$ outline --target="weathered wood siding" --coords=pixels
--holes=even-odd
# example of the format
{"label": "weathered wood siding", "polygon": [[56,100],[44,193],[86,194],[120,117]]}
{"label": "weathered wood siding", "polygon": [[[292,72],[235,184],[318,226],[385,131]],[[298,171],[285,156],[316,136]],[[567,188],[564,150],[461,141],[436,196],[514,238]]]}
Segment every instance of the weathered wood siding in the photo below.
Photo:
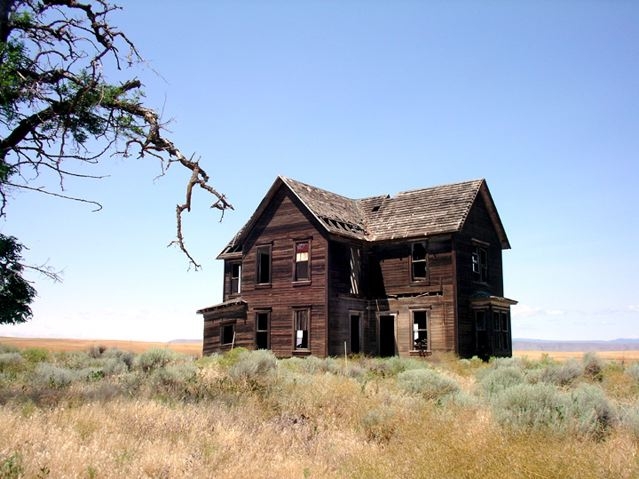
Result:
{"label": "weathered wood siding", "polygon": [[379,329],[377,322],[380,314],[395,314],[395,325],[397,353],[403,356],[414,354],[412,335],[413,310],[424,310],[428,312],[430,350],[435,351],[453,351],[455,347],[455,305],[453,259],[450,236],[427,239],[427,275],[425,280],[411,281],[411,242],[392,243],[374,246],[369,253],[366,268],[368,273],[367,294],[370,299],[369,331],[367,331],[367,353],[378,354],[379,340],[377,336]]}
{"label": "weathered wood siding", "polygon": [[[295,199],[281,188],[267,209],[257,222],[244,244],[242,267],[242,298],[250,305],[246,321],[253,338],[253,343],[250,347],[255,348],[254,338],[255,318],[256,311],[270,309],[270,348],[278,357],[287,357],[297,353],[294,348],[294,325],[293,312],[295,308],[310,308],[309,348],[310,354],[321,356],[327,355],[327,335],[326,280],[327,241],[315,227],[311,218],[301,210]],[[295,241],[310,240],[310,281],[293,282],[294,256]],[[257,284],[257,246],[271,245],[271,283],[266,285]]]}
{"label": "weathered wood siding", "polygon": [[221,345],[221,324],[235,323],[235,346],[249,347],[252,342],[252,337],[251,332],[247,330],[244,320],[246,317],[246,305],[238,305],[228,308],[223,308],[213,311],[204,313],[203,348],[203,354],[206,355],[230,349],[231,345]]}
{"label": "weathered wood siding", "polygon": [[[471,297],[479,293],[496,296],[503,296],[502,248],[482,197],[478,196],[470,211],[462,231],[454,237],[454,247],[456,251],[458,312],[458,328],[459,355],[463,357],[470,357],[476,354],[475,347],[475,328],[473,314],[470,302]],[[488,267],[488,277],[486,282],[479,282],[474,279],[472,268],[472,254],[477,242],[472,240],[477,240],[483,242],[487,253]]]}

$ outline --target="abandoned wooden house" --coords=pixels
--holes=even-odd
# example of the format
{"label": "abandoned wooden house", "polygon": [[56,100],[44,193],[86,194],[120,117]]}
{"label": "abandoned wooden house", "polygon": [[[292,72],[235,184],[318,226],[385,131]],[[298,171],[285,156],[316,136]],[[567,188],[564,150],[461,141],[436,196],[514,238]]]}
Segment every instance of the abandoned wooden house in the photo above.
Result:
{"label": "abandoned wooden house", "polygon": [[203,354],[209,354],[240,346],[250,349],[271,349],[277,357],[313,355],[322,356],[355,353],[385,356],[427,355],[434,351],[452,351],[463,357],[511,356],[510,306],[517,303],[503,294],[502,251],[511,247],[485,180],[477,180],[355,200],[284,177],[278,177],[249,220],[217,257],[224,261],[223,303],[198,310],[204,319]]}

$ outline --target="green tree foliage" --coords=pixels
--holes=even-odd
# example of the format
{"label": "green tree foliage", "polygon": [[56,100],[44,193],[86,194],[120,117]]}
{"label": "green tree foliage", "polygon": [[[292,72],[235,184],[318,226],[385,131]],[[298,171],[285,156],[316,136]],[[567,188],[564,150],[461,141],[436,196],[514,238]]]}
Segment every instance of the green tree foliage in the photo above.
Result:
{"label": "green tree foliage", "polygon": [[[163,175],[173,162],[189,170],[185,201],[176,207],[177,233],[174,241],[195,268],[200,267],[186,248],[182,233],[182,213],[190,210],[193,190],[198,188],[213,196],[213,207],[223,212],[232,206],[223,195],[210,185],[208,175],[193,155],[188,157],[164,135],[164,129],[159,114],[143,104],[144,92],[141,83],[134,74],[142,59],[130,38],[110,23],[110,14],[118,8],[104,0],[0,0],[0,218],[6,215],[11,191],[32,191],[92,204],[98,209],[102,208],[97,201],[71,196],[65,190],[65,180],[71,177],[99,179],[100,175],[92,174],[92,166],[98,164],[105,153],[124,156],[153,157],[160,161]],[[41,185],[57,184],[53,189]],[[32,183],[37,177],[38,185]]]}
{"label": "green tree foliage", "polygon": [[23,278],[22,273],[24,268],[21,262],[22,259],[20,254],[23,246],[18,243],[14,237],[8,237],[0,234],[0,324],[10,323],[13,324],[27,321],[32,315],[30,304],[34,298],[36,293],[33,287]]}

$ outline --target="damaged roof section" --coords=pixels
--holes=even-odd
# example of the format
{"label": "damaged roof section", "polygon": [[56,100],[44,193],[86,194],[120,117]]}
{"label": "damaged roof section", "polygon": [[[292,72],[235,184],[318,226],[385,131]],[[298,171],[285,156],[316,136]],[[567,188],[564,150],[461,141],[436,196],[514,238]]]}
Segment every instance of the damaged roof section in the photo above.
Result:
{"label": "damaged roof section", "polygon": [[503,249],[509,249],[510,245],[485,180],[481,179],[402,192],[395,196],[383,195],[359,199],[353,199],[285,177],[279,176],[269,191],[247,223],[230,242],[217,258],[227,258],[240,253],[244,237],[267,207],[279,188],[286,187],[329,234],[338,235],[369,242],[388,241],[399,239],[419,238],[457,232],[462,229],[473,204],[479,195],[483,198]]}

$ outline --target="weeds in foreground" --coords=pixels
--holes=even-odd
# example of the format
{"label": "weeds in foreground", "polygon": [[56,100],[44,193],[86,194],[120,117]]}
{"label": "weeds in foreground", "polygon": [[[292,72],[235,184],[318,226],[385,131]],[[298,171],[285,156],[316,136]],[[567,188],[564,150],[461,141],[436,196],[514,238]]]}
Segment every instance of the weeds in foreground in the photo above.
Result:
{"label": "weeds in foreground", "polygon": [[421,359],[353,357],[347,362],[337,358],[276,359],[271,352],[241,350],[197,360],[165,350],[153,350],[139,355],[97,347],[85,353],[62,354],[36,350],[0,350],[0,477],[208,477],[214,470],[216,477],[433,477],[538,477],[627,478],[639,476],[639,465],[634,458],[639,444],[639,365],[605,362],[590,354],[580,362],[566,362],[496,359],[486,363],[443,356],[427,361]]}

